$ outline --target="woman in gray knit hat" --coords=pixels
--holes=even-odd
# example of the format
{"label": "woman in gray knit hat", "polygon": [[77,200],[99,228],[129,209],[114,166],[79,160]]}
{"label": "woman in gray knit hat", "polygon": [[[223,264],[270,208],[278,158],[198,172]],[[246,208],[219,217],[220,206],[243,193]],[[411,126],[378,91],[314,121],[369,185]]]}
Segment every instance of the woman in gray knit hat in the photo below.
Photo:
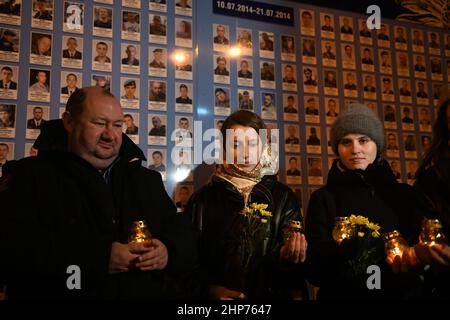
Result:
{"label": "woman in gray knit hat", "polygon": [[384,244],[381,237],[374,239],[371,248],[375,249],[372,264],[378,265],[381,270],[381,290],[369,290],[367,284],[370,274],[366,274],[366,265],[358,273],[355,264],[362,251],[361,241],[356,237],[338,242],[334,240],[332,234],[336,219],[353,215],[362,215],[371,222],[379,225],[381,234],[397,230],[412,244],[417,240],[418,231],[413,228],[419,226],[420,213],[415,213],[417,207],[412,200],[412,187],[397,182],[387,162],[381,155],[384,148],[384,137],[383,126],[377,115],[365,105],[354,103],[337,117],[331,129],[331,145],[338,159],[335,160],[328,175],[327,184],[312,194],[309,202],[306,219],[306,236],[309,246],[307,262],[310,267],[309,276],[310,283],[319,287],[318,299],[369,299],[410,297],[419,295],[420,289],[419,277],[414,274],[398,273],[402,261],[416,264],[413,248],[406,249],[403,257],[387,260],[384,251]]}

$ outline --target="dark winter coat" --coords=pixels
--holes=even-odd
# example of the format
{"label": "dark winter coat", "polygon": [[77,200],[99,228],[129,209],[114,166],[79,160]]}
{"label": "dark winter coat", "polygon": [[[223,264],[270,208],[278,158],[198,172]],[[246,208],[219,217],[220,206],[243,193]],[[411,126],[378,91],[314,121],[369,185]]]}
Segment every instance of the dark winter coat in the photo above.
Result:
{"label": "dark winter coat", "polygon": [[[141,162],[144,158],[141,150],[124,135],[119,159],[104,176],[85,160],[64,150],[64,133],[61,122],[50,121],[49,127],[44,127],[39,143],[39,156],[8,162],[0,186],[0,202],[2,206],[0,217],[0,280],[6,282],[10,298],[65,298],[160,299],[178,297],[184,294],[180,278],[189,274],[195,264],[197,255],[195,231],[189,221],[176,213],[176,209],[166,192],[160,174],[142,167]],[[141,272],[137,270],[113,275],[108,273],[112,242],[128,243],[131,221],[145,220],[153,236],[165,244],[169,253],[168,266],[162,271]],[[70,265],[77,265],[81,271],[81,290],[67,290],[66,281],[69,276],[66,271]]]}
{"label": "dark winter coat", "polygon": [[[200,249],[201,268],[203,276],[203,286],[214,284],[239,291],[243,290],[240,280],[240,270],[233,263],[236,254],[234,250],[236,243],[234,224],[239,217],[238,213],[244,208],[244,199],[234,186],[215,175],[211,182],[196,192],[189,201],[186,213],[191,216],[195,224],[201,232]],[[283,241],[282,227],[292,220],[301,220],[299,205],[294,193],[286,186],[276,181],[275,176],[265,176],[262,181],[253,188],[248,203],[254,202],[268,204],[267,210],[271,211],[273,215],[270,226],[269,236],[265,244],[258,249],[255,262],[252,267],[247,284],[248,291],[244,292],[249,298],[286,298],[290,289],[299,288],[304,290],[304,282],[302,272],[299,266],[288,262],[280,262],[279,254]]]}
{"label": "dark winter coat", "polygon": [[382,257],[379,263],[381,270],[381,290],[367,290],[366,281],[369,275],[359,278],[354,277],[349,271],[348,261],[354,257],[357,245],[355,240],[345,240],[339,245],[332,239],[332,232],[335,222],[335,218],[341,216],[360,215],[364,216],[381,227],[380,232],[384,233],[396,230],[400,231],[404,238],[412,244],[417,242],[420,220],[411,187],[397,182],[387,162],[379,158],[365,170],[348,170],[344,172],[339,169],[337,165],[339,160],[335,160],[328,176],[327,185],[319,189],[312,194],[309,202],[305,224],[308,249],[307,261],[309,272],[309,281],[316,286],[320,286],[319,298],[330,299],[339,299],[400,298],[408,289],[410,294],[417,293],[417,276],[408,274],[394,275],[384,261],[384,245],[381,239],[376,246],[378,251]]}

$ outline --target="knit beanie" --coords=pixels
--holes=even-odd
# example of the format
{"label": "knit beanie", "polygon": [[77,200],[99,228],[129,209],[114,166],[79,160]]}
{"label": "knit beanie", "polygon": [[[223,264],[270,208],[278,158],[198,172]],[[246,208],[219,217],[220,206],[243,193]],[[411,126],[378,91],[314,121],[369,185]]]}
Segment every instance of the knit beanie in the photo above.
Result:
{"label": "knit beanie", "polygon": [[353,133],[354,134],[364,134],[371,138],[377,144],[377,153],[380,154],[384,148],[384,134],[383,125],[377,115],[365,105],[360,103],[352,103],[347,108],[347,109],[340,113],[333,124],[330,134],[331,145],[335,154],[338,155],[338,144],[345,135]]}

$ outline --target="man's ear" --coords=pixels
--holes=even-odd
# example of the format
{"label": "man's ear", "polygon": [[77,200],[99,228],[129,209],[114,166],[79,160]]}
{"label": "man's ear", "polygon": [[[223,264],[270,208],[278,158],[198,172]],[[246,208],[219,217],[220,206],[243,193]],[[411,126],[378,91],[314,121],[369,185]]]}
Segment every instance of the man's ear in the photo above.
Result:
{"label": "man's ear", "polygon": [[69,133],[71,133],[73,131],[74,125],[74,119],[70,112],[66,111],[65,111],[62,116],[63,123],[65,130]]}

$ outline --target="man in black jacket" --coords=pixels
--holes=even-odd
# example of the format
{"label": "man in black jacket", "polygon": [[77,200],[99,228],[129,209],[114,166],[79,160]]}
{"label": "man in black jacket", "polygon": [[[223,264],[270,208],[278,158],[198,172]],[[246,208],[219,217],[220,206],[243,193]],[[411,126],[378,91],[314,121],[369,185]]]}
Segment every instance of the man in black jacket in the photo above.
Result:
{"label": "man in black jacket", "polygon": [[[176,215],[176,209],[166,192],[159,173],[151,171],[141,166],[141,161],[145,159],[141,150],[122,134],[123,114],[119,103],[113,96],[99,88],[82,88],[70,97],[62,120],[50,121],[34,146],[40,151],[38,156],[15,161],[6,166],[0,185],[0,200],[3,205],[0,226],[0,255],[5,258],[0,261],[0,282],[5,281],[11,298],[78,298],[159,299],[179,297],[183,292],[178,276],[189,271],[196,260],[195,233],[183,216]],[[151,243],[128,243],[132,221],[145,220],[153,237]],[[78,283],[80,288],[70,289]],[[24,264],[24,253],[27,257]]]}

